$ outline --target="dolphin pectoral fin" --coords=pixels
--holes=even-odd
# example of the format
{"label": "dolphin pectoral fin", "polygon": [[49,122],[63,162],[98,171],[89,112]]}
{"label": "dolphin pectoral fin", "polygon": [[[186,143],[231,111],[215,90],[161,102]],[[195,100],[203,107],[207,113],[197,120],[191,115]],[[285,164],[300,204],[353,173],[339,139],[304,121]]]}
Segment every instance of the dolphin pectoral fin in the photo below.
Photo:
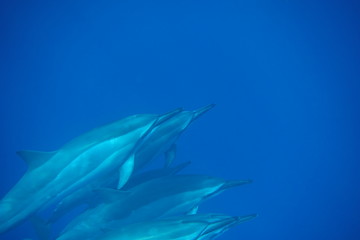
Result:
{"label": "dolphin pectoral fin", "polygon": [[117,189],[121,189],[127,182],[131,176],[133,172],[134,169],[134,165],[135,157],[133,153],[122,165],[120,168],[119,173],[119,179]]}
{"label": "dolphin pectoral fin", "polygon": [[166,168],[170,166],[173,162],[176,156],[176,144],[172,144],[170,148],[165,152],[165,166]]}
{"label": "dolphin pectoral fin", "polygon": [[26,150],[22,151],[17,151],[17,155],[21,158],[28,164],[29,170],[36,168],[40,166],[56,154],[57,151],[51,152],[30,151],[24,151]]}
{"label": "dolphin pectoral fin", "polygon": [[53,223],[57,221],[61,218],[67,213],[79,206],[84,205],[90,206],[92,202],[91,203],[91,198],[89,198],[89,194],[91,196],[93,189],[90,184],[77,191],[63,198],[57,205],[53,211],[52,215],[51,216],[48,220],[49,223]]}
{"label": "dolphin pectoral fin", "polygon": [[178,165],[172,168],[172,170],[170,174],[170,175],[174,175],[181,171],[182,170],[186,167],[192,163],[189,161],[187,162],[185,162]]}
{"label": "dolphin pectoral fin", "polygon": [[114,201],[118,201],[122,199],[127,197],[131,192],[127,191],[122,191],[114,189],[106,188],[100,188],[102,189],[97,189],[93,191],[95,195],[97,198],[98,202],[104,202],[109,203]]}
{"label": "dolphin pectoral fin", "polygon": [[199,206],[197,204],[196,206],[192,208],[189,212],[186,213],[186,215],[193,215],[197,214]]}

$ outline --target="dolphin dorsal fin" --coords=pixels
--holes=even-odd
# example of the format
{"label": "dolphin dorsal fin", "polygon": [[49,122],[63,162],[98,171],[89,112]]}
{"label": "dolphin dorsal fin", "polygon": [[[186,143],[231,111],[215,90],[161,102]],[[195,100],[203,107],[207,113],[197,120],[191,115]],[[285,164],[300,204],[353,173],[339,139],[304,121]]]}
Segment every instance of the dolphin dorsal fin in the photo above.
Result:
{"label": "dolphin dorsal fin", "polygon": [[108,203],[110,202],[119,201],[122,199],[127,197],[131,192],[127,191],[123,191],[109,188],[103,188],[95,190],[94,191],[94,192],[100,202],[104,202]]}
{"label": "dolphin dorsal fin", "polygon": [[57,151],[52,152],[48,152],[32,151],[22,150],[24,151],[19,151],[18,150],[17,155],[25,161],[30,169],[34,169],[40,166],[57,153],[55,152]]}

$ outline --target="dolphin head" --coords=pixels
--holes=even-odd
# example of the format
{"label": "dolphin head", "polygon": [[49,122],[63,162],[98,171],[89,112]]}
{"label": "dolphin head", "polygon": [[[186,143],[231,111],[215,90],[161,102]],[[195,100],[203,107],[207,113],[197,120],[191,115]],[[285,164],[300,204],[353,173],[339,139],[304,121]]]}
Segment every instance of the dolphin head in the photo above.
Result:
{"label": "dolphin head", "polygon": [[181,108],[176,108],[178,109],[174,109],[174,110],[164,114],[160,115],[157,120],[156,125],[160,125],[164,122],[170,119],[179,113],[183,111],[183,109]]}
{"label": "dolphin head", "polygon": [[246,184],[252,183],[252,180],[229,180],[231,181],[226,181],[221,188],[221,190],[224,190],[238,186],[240,186]]}
{"label": "dolphin head", "polygon": [[192,121],[196,120],[196,119],[202,115],[207,112],[214,107],[215,107],[215,104],[210,104],[206,106],[205,106],[193,111],[193,116]]}
{"label": "dolphin head", "polygon": [[250,180],[235,180],[227,181],[219,178],[207,177],[209,178],[204,181],[204,186],[210,186],[214,187],[213,190],[214,191],[209,192],[209,193],[204,199],[210,198],[216,196],[224,191],[228,189],[246,184],[253,182]]}
{"label": "dolphin head", "polygon": [[208,225],[201,234],[201,236],[198,240],[213,239],[224,233],[224,232],[228,230],[232,227],[243,222],[248,221],[256,217],[257,215],[258,214],[254,214],[243,216],[235,216],[235,217],[223,215],[217,215],[211,214],[207,215],[204,215],[204,217],[200,215],[200,221],[202,217],[207,223],[208,221]]}

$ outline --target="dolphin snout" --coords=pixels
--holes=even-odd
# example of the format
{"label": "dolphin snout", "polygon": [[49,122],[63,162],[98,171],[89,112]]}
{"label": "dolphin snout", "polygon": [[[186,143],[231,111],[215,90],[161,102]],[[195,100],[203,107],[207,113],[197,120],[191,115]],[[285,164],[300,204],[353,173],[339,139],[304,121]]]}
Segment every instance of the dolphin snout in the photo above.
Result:
{"label": "dolphin snout", "polygon": [[195,120],[196,119],[208,111],[214,107],[215,107],[215,104],[210,104],[206,106],[205,106],[194,111],[193,112],[194,116],[193,114],[193,119],[191,120]]}
{"label": "dolphin snout", "polygon": [[252,183],[252,180],[229,180],[231,181],[227,181],[221,188],[223,190],[238,186],[246,184]]}

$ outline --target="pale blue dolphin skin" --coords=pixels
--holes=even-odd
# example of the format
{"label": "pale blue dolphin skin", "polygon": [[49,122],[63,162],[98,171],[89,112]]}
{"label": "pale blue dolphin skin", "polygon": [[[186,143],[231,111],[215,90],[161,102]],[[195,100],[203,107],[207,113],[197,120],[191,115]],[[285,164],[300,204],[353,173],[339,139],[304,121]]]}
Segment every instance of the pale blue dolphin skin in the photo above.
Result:
{"label": "pale blue dolphin skin", "polygon": [[210,197],[214,196],[229,188],[249,183],[249,180],[241,181],[228,181],[218,178],[199,175],[175,175],[149,181],[135,187],[126,192],[108,189],[99,192],[100,202],[95,208],[89,209],[80,215],[71,222],[68,225],[57,239],[61,240],[90,239],[95,239],[105,231],[132,223],[154,219],[161,217],[166,217],[175,216],[180,214],[195,213],[199,204]]}
{"label": "pale blue dolphin skin", "polygon": [[[167,161],[166,166],[169,166],[175,157],[175,142],[180,137],[181,133],[185,131],[193,121],[214,107],[216,104],[211,104],[192,111],[182,111],[180,110],[169,119],[161,124],[159,124],[151,130],[147,137],[139,147],[135,154],[133,171],[137,171],[156,157],[165,153]],[[91,198],[92,191],[96,189],[109,186],[118,178],[118,174],[113,175],[110,175],[105,178],[98,178],[98,180],[91,185],[88,185],[82,189],[66,197],[56,208],[53,215],[49,220],[51,222],[55,222],[66,213],[66,210],[70,210],[75,207],[83,204],[82,199]],[[124,183],[123,181],[119,181],[117,188],[119,189],[123,187]]]}
{"label": "pale blue dolphin skin", "polygon": [[216,105],[214,104],[208,105],[193,111],[182,111],[177,114],[173,117],[167,121],[153,128],[147,139],[142,143],[135,155],[135,165],[134,169],[138,170],[156,157],[160,154],[167,153],[167,161],[166,166],[169,166],[173,160],[175,156],[175,149],[174,145],[176,141],[185,130],[189,127],[192,122],[211,109]]}
{"label": "pale blue dolphin skin", "polygon": [[118,173],[119,171],[120,177],[124,183],[129,178],[132,171],[127,169],[132,169],[134,158],[134,154],[141,143],[157,124],[161,124],[182,110],[178,109],[174,111],[163,115],[148,114],[134,115],[105,126],[95,129],[74,139],[55,152],[40,152],[22,151],[18,153],[28,164],[28,170],[18,182],[5,196],[0,202],[0,234],[9,230],[53,201],[57,201],[87,184],[99,178]]}
{"label": "pale blue dolphin skin", "polygon": [[141,184],[152,180],[158,178],[174,175],[180,172],[192,162],[188,161],[177,165],[172,167],[163,168],[146,171],[142,173],[132,176],[125,186],[121,189],[126,191],[131,189]]}
{"label": "pale blue dolphin skin", "polygon": [[[94,191],[95,187],[93,186],[89,187],[87,186],[73,193],[62,200],[56,207],[53,214],[49,220],[49,224],[55,222],[64,215],[76,207],[83,204],[88,205],[92,203],[91,199],[95,196]],[[153,179],[168,176],[173,175],[177,173],[190,164],[190,162],[185,162],[174,167],[163,168],[145,172],[131,177],[124,187],[123,190],[128,190],[140,184]]]}
{"label": "pale blue dolphin skin", "polygon": [[100,240],[144,240],[142,239],[151,240],[210,240],[216,238],[235,225],[252,219],[256,217],[256,214],[239,217],[234,217],[223,215],[211,214],[182,216],[174,218],[145,222],[141,222],[126,226],[109,232],[98,238]]}
{"label": "pale blue dolphin skin", "polygon": [[206,214],[202,215],[193,215],[187,216],[187,221],[206,221],[210,224],[204,230],[201,234],[201,236],[196,240],[210,240],[214,239],[218,237],[231,228],[241,223],[254,219],[257,215],[258,214],[254,214],[242,216],[237,216],[231,217],[226,215],[214,214]]}

